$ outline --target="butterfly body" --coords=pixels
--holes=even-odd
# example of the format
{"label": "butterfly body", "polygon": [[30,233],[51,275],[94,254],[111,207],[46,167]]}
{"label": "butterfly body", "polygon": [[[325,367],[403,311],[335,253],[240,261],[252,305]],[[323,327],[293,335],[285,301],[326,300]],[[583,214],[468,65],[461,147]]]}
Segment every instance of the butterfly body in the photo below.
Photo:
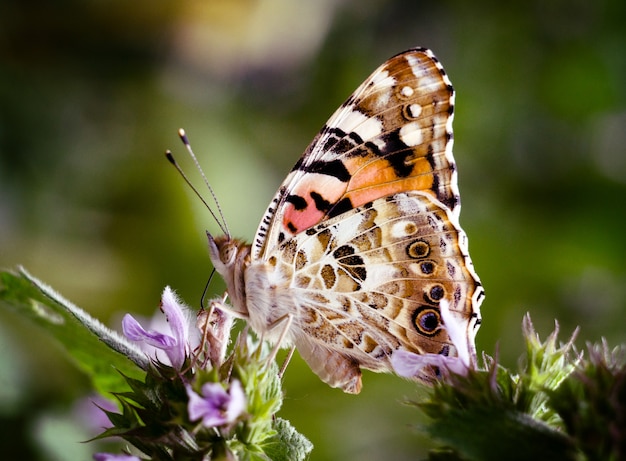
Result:
{"label": "butterfly body", "polygon": [[[327,122],[280,187],[261,222],[252,245],[224,236],[209,239],[210,256],[217,271],[225,278],[233,310],[247,319],[252,329],[275,341],[283,330],[282,345],[294,344],[310,367],[325,383],[355,394],[361,389],[361,368],[379,372],[394,371],[389,358],[399,349],[418,354],[458,356],[470,365],[474,359],[474,337],[480,322],[479,306],[484,293],[467,252],[467,238],[458,223],[459,197],[456,182],[456,169],[452,153],[452,120],[454,93],[444,70],[429,50],[414,49],[393,57],[373,73]],[[445,326],[440,310],[442,300],[452,313]],[[463,331],[463,341],[451,342],[448,330]],[[431,370],[420,377],[427,380],[437,371]]]}

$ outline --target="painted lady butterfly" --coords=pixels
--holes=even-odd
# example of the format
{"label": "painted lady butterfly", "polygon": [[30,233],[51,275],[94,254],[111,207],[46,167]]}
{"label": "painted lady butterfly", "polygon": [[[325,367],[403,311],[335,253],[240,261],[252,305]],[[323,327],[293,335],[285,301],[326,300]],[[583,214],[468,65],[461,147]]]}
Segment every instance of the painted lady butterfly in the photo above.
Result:
{"label": "painted lady butterfly", "polygon": [[[311,369],[327,384],[357,394],[361,387],[361,368],[381,372],[394,372],[390,358],[398,349],[418,354],[436,354],[462,358],[468,366],[475,361],[474,337],[479,326],[483,291],[468,254],[466,236],[458,222],[460,207],[455,164],[452,153],[453,88],[441,64],[429,50],[418,48],[401,53],[385,62],[339,108],[308,147],[277,192],[261,222],[252,245],[225,235],[209,238],[210,258],[226,282],[233,312],[247,319],[253,329],[276,342],[282,330],[281,345],[294,344]],[[427,367],[421,379],[432,379],[437,373],[436,367]],[[461,331],[462,340],[453,341],[451,330]]]}

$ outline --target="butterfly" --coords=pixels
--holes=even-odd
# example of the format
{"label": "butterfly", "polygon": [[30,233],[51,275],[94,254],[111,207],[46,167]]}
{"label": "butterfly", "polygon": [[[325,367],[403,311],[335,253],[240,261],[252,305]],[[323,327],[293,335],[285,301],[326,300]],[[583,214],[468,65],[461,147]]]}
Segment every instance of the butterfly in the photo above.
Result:
{"label": "butterfly", "polygon": [[[415,48],[392,57],[373,72],[333,114],[284,180],[264,215],[251,245],[228,234],[209,237],[209,254],[215,269],[225,280],[232,311],[266,339],[280,341],[280,346],[295,345],[301,356],[321,380],[348,393],[359,393],[362,386],[361,369],[394,373],[391,358],[396,351],[464,358],[471,365],[475,359],[474,338],[481,321],[479,308],[484,292],[468,255],[467,238],[458,222],[460,206],[456,167],[452,152],[452,124],[455,93],[445,71],[430,49]],[[428,367],[418,379],[428,380],[437,376],[437,367]],[[459,332],[454,342],[451,331]]]}

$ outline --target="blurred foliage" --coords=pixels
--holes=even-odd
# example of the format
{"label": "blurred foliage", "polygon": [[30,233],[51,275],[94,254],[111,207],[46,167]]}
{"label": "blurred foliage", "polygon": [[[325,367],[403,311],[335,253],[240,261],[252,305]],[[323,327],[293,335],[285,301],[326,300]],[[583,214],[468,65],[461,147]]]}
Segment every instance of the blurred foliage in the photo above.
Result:
{"label": "blurred foliage", "polygon": [[535,460],[586,461],[623,461],[626,451],[626,346],[611,348],[606,341],[595,343],[588,342],[586,350],[578,350],[573,346],[576,333],[564,344],[558,337],[558,326],[543,342],[536,333],[529,315],[525,315],[522,328],[527,350],[519,358],[517,370],[505,369],[492,358],[483,353],[484,367],[480,370],[471,370],[457,374],[453,372],[435,384],[426,399],[412,403],[430,417],[423,429],[444,445],[430,452],[428,460],[522,461]]}
{"label": "blurred foliage", "polygon": [[[176,138],[176,129],[184,126],[218,196],[233,233],[250,239],[278,184],[329,115],[372,70],[390,56],[415,45],[432,48],[446,68],[457,91],[455,143],[463,202],[461,221],[469,237],[472,257],[487,290],[477,348],[492,353],[498,341],[502,364],[510,366],[523,348],[518,326],[524,313],[530,311],[538,331],[549,331],[557,317],[565,334],[581,324],[581,341],[607,337],[612,344],[623,342],[626,310],[625,218],[626,188],[626,3],[619,0],[497,2],[446,0],[440,2],[239,0],[102,2],[6,0],[0,8],[0,266],[22,265],[99,318],[117,327],[124,312],[151,314],[166,283],[176,288],[188,303],[197,304],[210,270],[203,230],[217,228],[161,154],[170,147],[197,184],[199,180]],[[314,443],[313,459],[413,459],[428,446],[407,426],[414,422],[412,412],[396,402],[414,394],[414,387],[392,376],[365,374],[363,394],[355,398],[326,387],[297,359],[285,374],[287,397],[281,414]],[[2,312],[0,335],[1,345],[0,442],[8,459],[79,459],[55,453],[41,435],[44,422],[68,413],[72,400],[88,391],[85,380],[37,330]],[[68,443],[90,437],[69,432]],[[213,281],[210,292],[219,293],[224,287]]]}

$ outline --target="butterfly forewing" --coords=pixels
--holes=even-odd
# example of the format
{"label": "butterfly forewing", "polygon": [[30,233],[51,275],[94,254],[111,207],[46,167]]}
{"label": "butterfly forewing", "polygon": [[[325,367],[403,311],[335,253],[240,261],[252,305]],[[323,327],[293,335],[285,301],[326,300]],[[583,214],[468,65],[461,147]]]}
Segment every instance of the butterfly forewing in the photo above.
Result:
{"label": "butterfly forewing", "polygon": [[429,193],[458,215],[459,199],[455,178],[455,167],[452,155],[452,119],[454,100],[454,91],[442,67],[429,50],[415,49],[397,55],[378,68],[333,115],[307,149],[284,182],[268,209],[260,226],[253,247],[253,256],[262,257],[288,238],[313,226],[322,221],[381,197],[408,190],[422,190]]}

